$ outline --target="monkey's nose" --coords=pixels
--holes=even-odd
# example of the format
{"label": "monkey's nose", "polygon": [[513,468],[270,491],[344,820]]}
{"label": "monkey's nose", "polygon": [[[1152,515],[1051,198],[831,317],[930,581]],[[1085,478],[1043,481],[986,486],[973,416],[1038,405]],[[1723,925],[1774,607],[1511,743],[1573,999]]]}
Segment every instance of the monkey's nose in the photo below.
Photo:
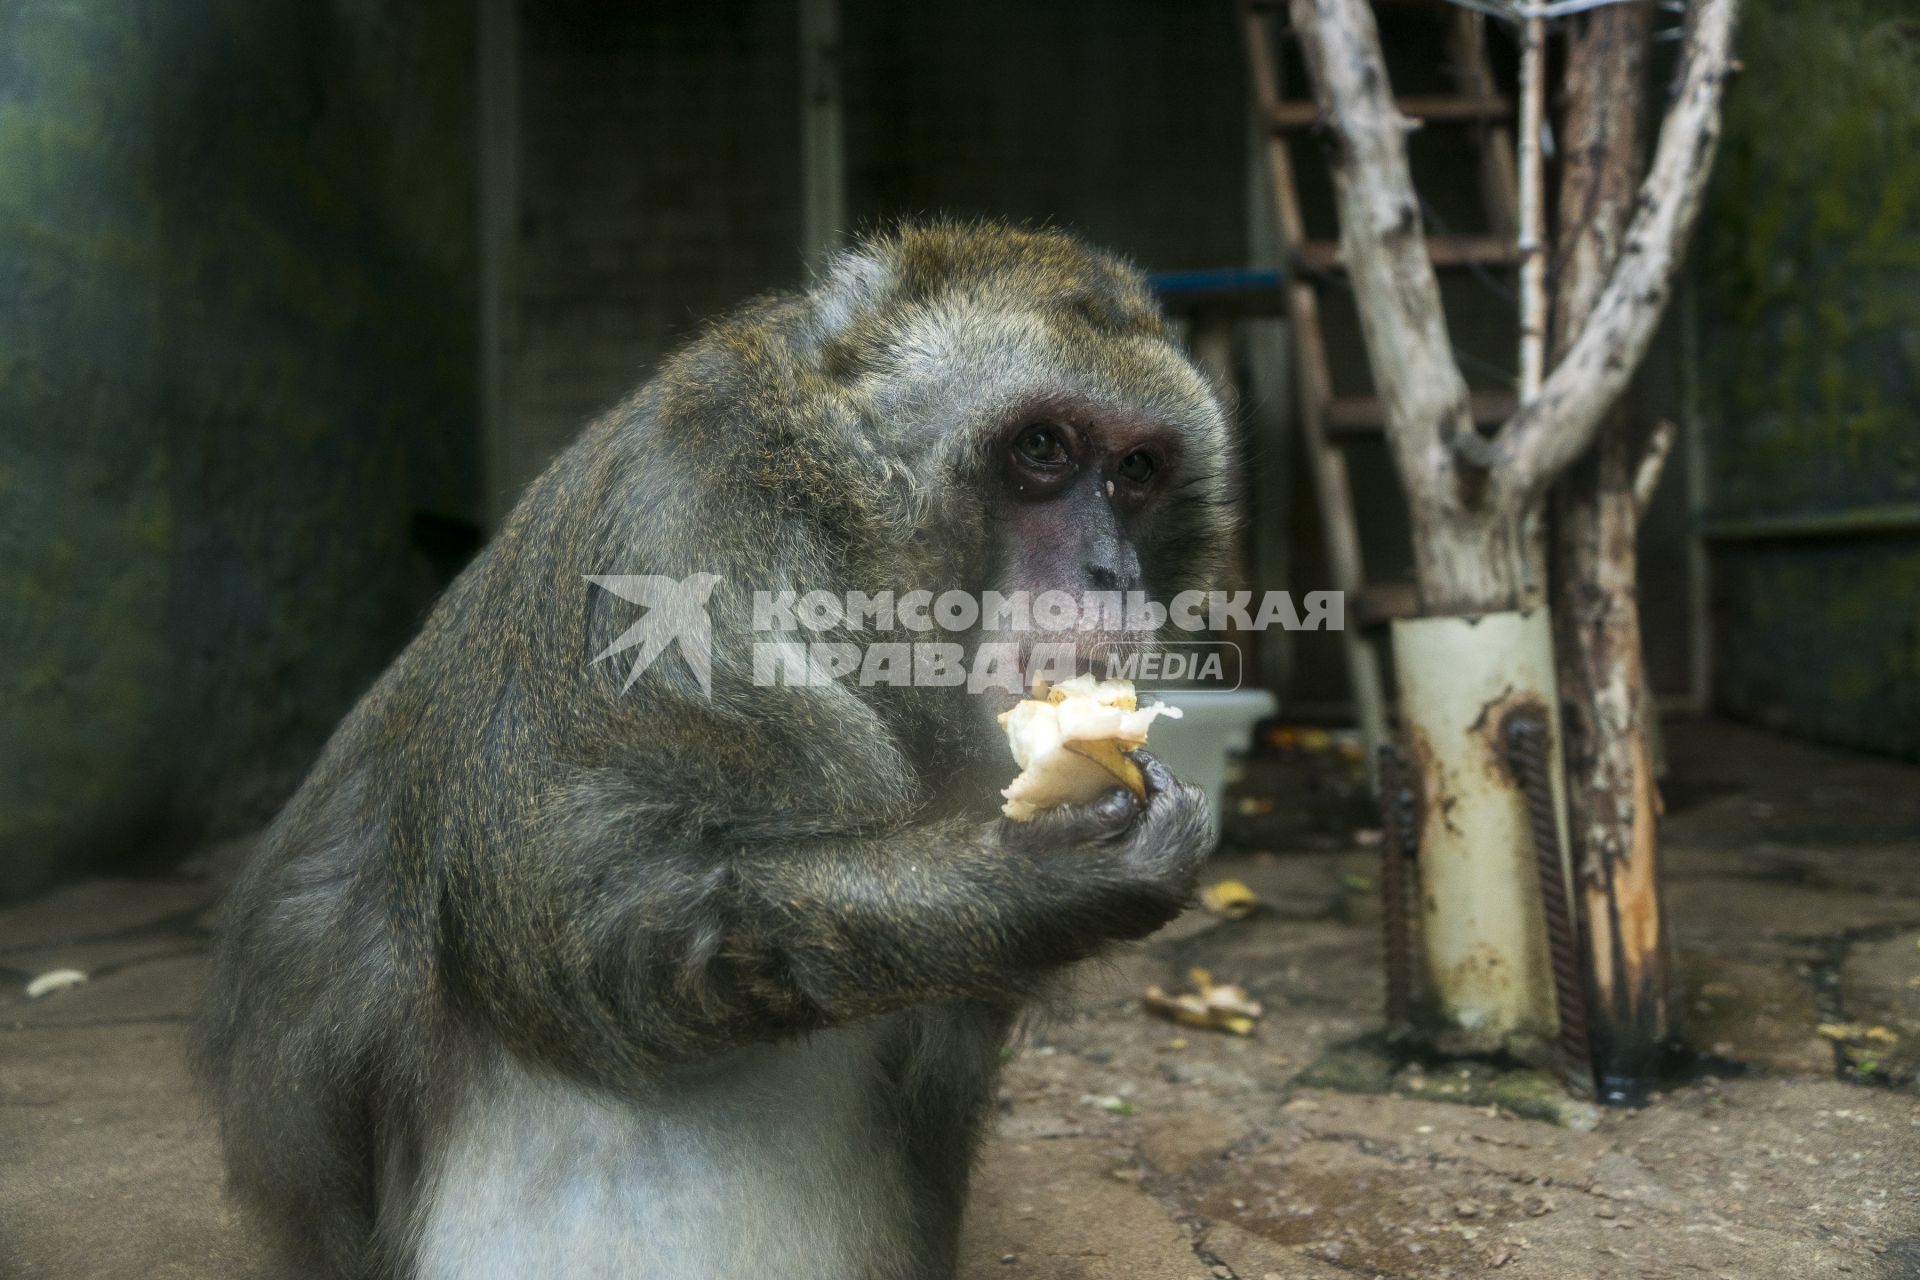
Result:
{"label": "monkey's nose", "polygon": [[1124,573],[1106,565],[1089,563],[1084,568],[1086,579],[1094,590],[1103,591],[1131,591],[1139,588],[1138,573]]}

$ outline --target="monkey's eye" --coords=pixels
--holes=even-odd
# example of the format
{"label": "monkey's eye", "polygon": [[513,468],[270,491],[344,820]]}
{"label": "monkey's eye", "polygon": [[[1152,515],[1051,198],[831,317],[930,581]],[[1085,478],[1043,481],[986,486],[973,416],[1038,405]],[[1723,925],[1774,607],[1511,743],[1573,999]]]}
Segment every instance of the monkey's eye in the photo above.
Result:
{"label": "monkey's eye", "polygon": [[1058,429],[1046,424],[1034,424],[1023,429],[1015,441],[1015,448],[1024,460],[1032,464],[1044,467],[1061,466],[1070,460],[1068,451]]}
{"label": "monkey's eye", "polygon": [[1132,484],[1143,485],[1149,482],[1158,467],[1153,456],[1144,451],[1136,450],[1123,457],[1118,465],[1117,470],[1120,477]]}

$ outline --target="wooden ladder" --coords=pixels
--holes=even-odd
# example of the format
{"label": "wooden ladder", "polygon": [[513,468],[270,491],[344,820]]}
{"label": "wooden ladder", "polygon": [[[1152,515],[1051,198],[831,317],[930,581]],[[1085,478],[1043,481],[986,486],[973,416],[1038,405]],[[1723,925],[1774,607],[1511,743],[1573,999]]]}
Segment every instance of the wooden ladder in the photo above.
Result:
{"label": "wooden ladder", "polygon": [[[1341,636],[1350,687],[1369,762],[1378,760],[1380,747],[1390,741],[1378,638],[1382,623],[1417,612],[1417,596],[1411,584],[1368,584],[1343,442],[1380,435],[1385,427],[1382,406],[1374,396],[1335,396],[1321,317],[1317,283],[1343,267],[1338,242],[1310,240],[1304,227],[1288,136],[1313,126],[1319,117],[1315,102],[1282,98],[1276,54],[1275,14],[1284,6],[1276,0],[1236,0],[1265,147],[1279,242],[1289,265],[1285,304],[1293,339],[1299,422],[1309,462],[1333,584],[1347,600],[1347,625]],[[1506,124],[1514,105],[1498,92],[1485,54],[1484,16],[1462,8],[1453,19],[1447,48],[1456,94],[1398,99],[1400,114],[1428,125],[1477,125],[1482,198],[1488,210],[1489,232],[1470,236],[1427,236],[1428,250],[1436,268],[1518,266],[1521,257],[1515,236],[1517,185],[1511,134]],[[1478,392],[1470,398],[1476,421],[1501,422],[1514,411],[1515,397],[1509,392]]]}

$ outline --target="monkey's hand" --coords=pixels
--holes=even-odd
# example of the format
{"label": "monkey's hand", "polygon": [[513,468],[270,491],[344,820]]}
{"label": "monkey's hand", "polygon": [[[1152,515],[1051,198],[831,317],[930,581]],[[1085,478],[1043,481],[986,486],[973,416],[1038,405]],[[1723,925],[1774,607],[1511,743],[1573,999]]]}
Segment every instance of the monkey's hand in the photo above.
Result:
{"label": "monkey's hand", "polygon": [[999,838],[1009,848],[1031,855],[1053,854],[1067,864],[1062,871],[1083,860],[1091,889],[1109,902],[1113,927],[1107,936],[1118,939],[1143,936],[1179,912],[1191,897],[1199,871],[1213,845],[1214,830],[1204,790],[1177,779],[1164,763],[1143,750],[1131,753],[1145,784],[1146,799],[1141,803],[1126,789],[1118,786],[1085,804],[1063,806],[1043,812],[1030,822],[1000,821]]}
{"label": "monkey's hand", "polygon": [[1045,821],[985,823],[957,816],[884,833],[740,847],[723,863],[658,859],[632,897],[611,912],[604,900],[578,905],[577,914],[612,930],[587,944],[600,963],[592,988],[642,1056],[687,1060],[731,1045],[834,1025],[925,1001],[959,998],[1004,1003],[1038,990],[1052,969],[1097,953],[1107,943],[1146,936],[1184,908],[1212,839],[1205,796],[1144,753],[1136,756],[1146,784],[1144,803],[1120,788],[1094,802],[1043,815]]}

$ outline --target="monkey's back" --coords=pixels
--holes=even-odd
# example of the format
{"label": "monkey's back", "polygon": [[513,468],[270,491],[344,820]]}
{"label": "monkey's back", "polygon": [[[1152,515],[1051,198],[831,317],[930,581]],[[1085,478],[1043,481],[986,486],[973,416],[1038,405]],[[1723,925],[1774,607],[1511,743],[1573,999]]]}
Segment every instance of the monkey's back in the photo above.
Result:
{"label": "monkey's back", "polygon": [[[687,420],[663,419],[656,383],[591,427],[528,491],[499,535],[451,585],[409,645],[339,726],[301,787],[270,826],[228,898],[196,1040],[195,1063],[219,1113],[231,1187],[302,1258],[331,1276],[411,1274],[418,1235],[447,1200],[431,1188],[430,1169],[500,1168],[500,1133],[458,1119],[498,1109],[504,1121],[532,1110],[589,1129],[617,1088],[646,1087],[650,1061],[677,1047],[611,1016],[589,987],[594,920],[549,917],[569,875],[701,877],[715,824],[752,840],[840,821],[820,813],[822,776],[873,806],[911,804],[892,734],[864,707],[799,691],[744,720],[736,709],[697,698],[675,656],[631,692],[594,655],[617,630],[584,574],[626,568],[688,573],[725,523],[760,525],[763,537],[736,541],[761,563],[727,565],[741,584],[758,571],[791,575],[830,560],[782,531],[784,492],[759,503],[675,483],[672,461]],[[777,1114],[833,1095],[859,1077],[778,1067],[753,1086]],[[827,1112],[825,1131],[883,1135],[895,1102],[864,1086]],[[843,1157],[875,1189],[914,1181],[885,1157],[903,1143],[898,1135]],[[709,1192],[750,1176],[764,1149],[741,1163],[711,1152]],[[788,760],[791,776],[772,790],[745,776],[769,755]],[[901,1071],[922,1034],[896,1022],[885,1049]],[[818,1229],[773,1217],[761,1236],[818,1240]],[[644,1146],[638,1167],[606,1175],[646,1186]],[[591,870],[567,861],[573,849],[605,860]],[[632,837],[613,845],[598,835],[620,822]],[[724,605],[744,634],[739,596]],[[954,1123],[978,1103],[972,1085]],[[464,1225],[438,1239],[472,1238]],[[721,664],[745,662],[722,646]],[[752,452],[750,432],[731,447]]]}

